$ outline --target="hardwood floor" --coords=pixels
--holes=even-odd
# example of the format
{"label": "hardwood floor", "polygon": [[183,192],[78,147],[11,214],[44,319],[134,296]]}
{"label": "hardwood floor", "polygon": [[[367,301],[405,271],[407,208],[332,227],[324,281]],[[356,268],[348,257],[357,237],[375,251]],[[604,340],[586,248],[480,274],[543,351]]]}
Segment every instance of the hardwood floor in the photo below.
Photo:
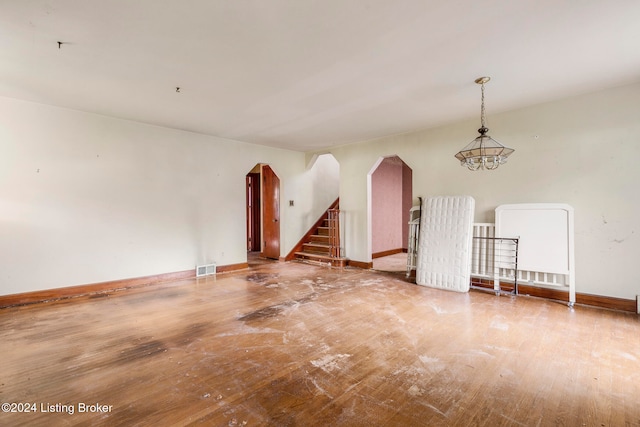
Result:
{"label": "hardwood floor", "polygon": [[[405,282],[403,273],[389,274],[353,269],[332,269],[297,263],[260,263],[249,270],[140,288],[91,298],[81,298],[0,310],[2,361],[0,365],[0,402],[36,403],[35,413],[0,413],[0,425],[152,425],[395,426],[640,426],[640,321],[635,314],[578,306],[571,310],[563,304],[533,298],[500,296],[476,291],[464,294],[436,290]],[[105,412],[86,412],[87,408]]]}
{"label": "hardwood floor", "polygon": [[373,265],[372,269],[377,271],[386,272],[406,273],[407,269],[407,261],[408,253],[397,253],[390,255],[373,259]]}

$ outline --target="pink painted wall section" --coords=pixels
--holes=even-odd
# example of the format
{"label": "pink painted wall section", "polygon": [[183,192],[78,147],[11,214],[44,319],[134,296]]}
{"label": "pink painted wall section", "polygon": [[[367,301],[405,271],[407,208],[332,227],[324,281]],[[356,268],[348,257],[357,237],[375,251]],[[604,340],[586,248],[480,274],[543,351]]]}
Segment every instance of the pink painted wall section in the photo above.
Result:
{"label": "pink painted wall section", "polygon": [[408,213],[412,203],[412,192],[411,188],[412,178],[411,170],[398,157],[391,157],[383,160],[371,176],[372,187],[372,253],[374,254],[385,251],[407,248],[408,234],[407,229]]}

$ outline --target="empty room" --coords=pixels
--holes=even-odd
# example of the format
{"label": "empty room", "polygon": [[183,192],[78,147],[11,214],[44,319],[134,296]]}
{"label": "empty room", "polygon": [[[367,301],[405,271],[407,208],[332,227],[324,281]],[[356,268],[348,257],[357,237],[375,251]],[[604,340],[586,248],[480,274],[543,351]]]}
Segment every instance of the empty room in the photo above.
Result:
{"label": "empty room", "polygon": [[590,1],[334,1],[14,0],[0,4],[0,426],[137,425],[300,426],[640,426],[640,242],[637,222],[640,217],[640,3],[634,0]]}

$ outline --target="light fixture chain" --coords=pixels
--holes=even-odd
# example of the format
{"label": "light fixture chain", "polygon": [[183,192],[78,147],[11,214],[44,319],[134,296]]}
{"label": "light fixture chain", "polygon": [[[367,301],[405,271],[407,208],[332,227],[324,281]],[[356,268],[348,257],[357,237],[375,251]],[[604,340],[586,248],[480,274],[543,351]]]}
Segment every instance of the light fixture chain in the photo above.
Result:
{"label": "light fixture chain", "polygon": [[485,106],[484,102],[485,98],[485,94],[484,90],[485,88],[484,83],[485,82],[481,83],[481,127],[484,128],[486,127],[485,122]]}
{"label": "light fixture chain", "polygon": [[477,130],[480,135],[454,156],[459,160],[461,165],[473,171],[482,170],[492,170],[497,169],[500,165],[505,163],[514,150],[504,146],[492,138],[487,134],[489,130],[486,126],[485,101],[485,85],[490,79],[490,77],[479,77],[474,82],[481,85],[481,128]]}

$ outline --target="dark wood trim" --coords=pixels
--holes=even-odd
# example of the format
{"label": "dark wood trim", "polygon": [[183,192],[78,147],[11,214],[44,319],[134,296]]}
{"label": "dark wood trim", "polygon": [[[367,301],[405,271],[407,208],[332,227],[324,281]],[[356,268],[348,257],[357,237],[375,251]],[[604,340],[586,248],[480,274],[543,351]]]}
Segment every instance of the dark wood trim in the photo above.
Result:
{"label": "dark wood trim", "polygon": [[246,208],[247,244],[247,251],[261,251],[261,198],[261,184],[260,173],[251,172],[246,175]]}
{"label": "dark wood trim", "polygon": [[597,306],[599,307],[636,313],[637,311],[636,300],[625,299],[621,298],[603,296],[588,294],[576,294],[576,303],[580,304]]}
{"label": "dark wood trim", "polygon": [[347,266],[348,260],[345,258],[337,258],[327,255],[318,254],[312,253],[298,252],[296,260],[303,260],[306,262],[313,264],[326,265],[330,265],[334,267],[343,267]]}
{"label": "dark wood trim", "polygon": [[372,254],[372,258],[374,259],[400,253],[406,253],[407,251],[406,249],[400,248],[396,248],[398,249],[393,249],[379,252],[375,253]]}
{"label": "dark wood trim", "polygon": [[364,269],[369,269],[373,268],[373,262],[365,262],[353,260],[348,260],[346,264],[350,267],[352,267]]}
{"label": "dark wood trim", "polygon": [[[576,304],[586,305],[636,313],[637,311],[636,300],[605,296],[580,293],[576,293]],[[555,300],[568,302],[568,292],[544,287],[540,287],[518,284],[518,294],[524,296],[531,296]],[[485,279],[472,278],[471,283],[472,286],[488,289],[493,289],[493,281]],[[501,289],[510,292],[513,290],[513,283],[501,282]]]}
{"label": "dark wood trim", "polygon": [[[485,289],[489,289],[493,290],[494,285],[492,280],[472,277],[470,282],[471,286],[473,286]],[[505,282],[501,282],[501,288],[503,291],[512,292],[514,287],[512,283]]]}
{"label": "dark wood trim", "polygon": [[[538,287],[529,285],[518,285],[518,293],[522,295],[526,295],[568,302],[569,300],[568,292],[565,292],[560,290],[542,287]],[[578,295],[576,293],[576,300],[578,299]]]}
{"label": "dark wood trim", "polygon": [[174,272],[141,277],[110,281],[91,284],[35,291],[23,293],[0,296],[0,308],[2,308],[19,305],[23,305],[75,297],[109,291],[115,291],[167,281],[188,279],[195,277],[195,269],[178,272]]}
{"label": "dark wood trim", "polygon": [[[103,293],[119,291],[139,287],[147,286],[169,281],[176,281],[195,278],[196,274],[195,269],[183,271],[159,274],[155,275],[110,281],[69,287],[57,288],[14,294],[0,296],[0,309],[15,306],[25,305],[58,300]],[[233,271],[248,268],[248,263],[245,263],[217,266],[217,273]]]}
{"label": "dark wood trim", "polygon": [[284,260],[289,261],[294,260],[296,252],[301,252],[303,248],[303,244],[309,240],[310,238],[328,217],[328,211],[331,209],[336,209],[339,204],[339,198],[337,198],[321,216],[286,256]]}

